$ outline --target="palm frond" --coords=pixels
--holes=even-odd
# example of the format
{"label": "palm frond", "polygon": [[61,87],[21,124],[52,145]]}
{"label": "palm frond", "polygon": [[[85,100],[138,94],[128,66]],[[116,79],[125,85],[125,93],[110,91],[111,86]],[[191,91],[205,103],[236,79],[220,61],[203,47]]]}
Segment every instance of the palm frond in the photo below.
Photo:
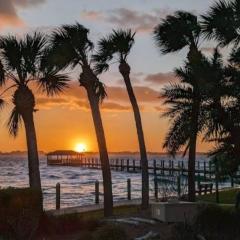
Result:
{"label": "palm frond", "polygon": [[7,124],[9,131],[10,135],[14,136],[15,137],[17,136],[21,123],[21,116],[19,112],[18,112],[16,107],[14,107],[11,113]]}
{"label": "palm frond", "polygon": [[5,101],[4,100],[0,98],[0,110],[2,110],[5,104]]}
{"label": "palm frond", "polygon": [[107,97],[106,88],[105,90],[105,85],[100,81],[95,81],[94,84],[94,91],[96,96],[100,103],[104,102],[102,101]]}
{"label": "palm frond", "polygon": [[110,38],[110,36],[109,36],[99,40],[97,54],[93,54],[92,58],[94,62],[94,71],[98,74],[108,70],[109,66],[109,64],[108,64],[113,58],[114,53],[114,48]]}
{"label": "palm frond", "polygon": [[22,73],[22,67],[23,63],[22,54],[22,45],[20,41],[19,42],[15,36],[8,36],[6,37],[2,37],[0,40],[0,46],[2,58],[4,61],[3,65],[7,66],[6,67],[6,70],[14,71],[17,70],[21,75]]}
{"label": "palm frond", "polygon": [[175,83],[173,83],[169,85],[164,87],[163,89],[163,93],[161,95],[162,98],[166,99],[166,103],[176,102],[177,100],[181,100],[191,102],[191,101],[193,97],[193,90],[191,86],[190,85]]}
{"label": "palm frond", "polygon": [[97,73],[101,73],[103,71],[107,70],[109,62],[113,59],[114,55],[117,55],[118,59],[119,62],[124,61],[126,61],[131,49],[134,44],[135,40],[134,41],[135,33],[136,32],[133,33],[130,28],[126,30],[120,29],[116,30],[113,30],[111,34],[106,37],[102,38],[98,43],[98,49],[97,54],[93,55],[93,59],[95,63],[95,67],[94,68]]}
{"label": "palm frond", "polygon": [[43,34],[35,32],[33,35],[31,35],[27,34],[23,40],[21,41],[22,49],[22,56],[24,60],[24,67],[26,72],[31,74],[34,75],[35,75],[38,69],[37,68],[42,57],[43,52],[44,52],[47,41],[45,36]]}
{"label": "palm frond", "polygon": [[201,27],[198,21],[197,16],[188,12],[182,11],[177,11],[172,15],[168,15],[159,25],[155,27],[154,32],[154,39],[157,45],[160,49],[163,54],[165,54],[178,51],[187,46],[190,46],[191,44],[198,45],[198,40],[200,36],[201,31]]}
{"label": "palm frond", "polygon": [[4,85],[5,83],[5,79],[6,81],[5,76],[5,72],[4,67],[1,61],[0,62],[0,87]]}
{"label": "palm frond", "polygon": [[53,32],[50,40],[51,50],[50,59],[52,63],[62,69],[63,69],[69,66],[73,68],[78,64],[82,64],[88,60],[88,54],[94,47],[93,43],[89,40],[88,36],[89,30],[77,22],[76,24],[70,25],[64,25]]}
{"label": "palm frond", "polygon": [[182,147],[188,142],[191,130],[190,125],[191,127],[191,124],[189,120],[189,113],[185,112],[184,112],[176,117],[175,117],[171,126],[166,136],[163,146],[163,148],[166,148],[169,153],[174,156],[181,148]]}
{"label": "palm frond", "polygon": [[67,75],[63,74],[58,74],[57,71],[52,70],[45,73],[43,77],[39,79],[38,84],[39,82],[39,86],[42,90],[42,91],[47,93],[47,95],[52,96],[56,94],[58,94],[62,92],[68,87],[68,83],[70,80]]}
{"label": "palm frond", "polygon": [[238,44],[239,40],[239,35],[238,31],[239,27],[239,13],[238,9],[239,1],[237,0],[231,1],[221,0],[217,2],[210,8],[210,9],[208,13],[202,16],[202,31],[206,38],[211,39],[217,40],[223,47],[233,41]]}

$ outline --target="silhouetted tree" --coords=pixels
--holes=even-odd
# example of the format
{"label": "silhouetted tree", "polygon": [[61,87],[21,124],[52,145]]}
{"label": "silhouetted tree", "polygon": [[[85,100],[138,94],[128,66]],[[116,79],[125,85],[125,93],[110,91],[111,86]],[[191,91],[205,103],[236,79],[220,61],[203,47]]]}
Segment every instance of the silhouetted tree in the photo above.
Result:
{"label": "silhouetted tree", "polygon": [[238,45],[240,40],[240,34],[239,30],[240,24],[240,16],[239,12],[240,6],[240,2],[237,0],[231,0],[227,1],[225,0],[221,0],[214,3],[214,5],[210,7],[210,10],[206,14],[202,15],[202,19],[203,19],[201,24],[203,33],[207,39],[213,39],[217,41],[221,46],[225,46],[231,43]]}
{"label": "silhouetted tree", "polygon": [[199,92],[202,79],[197,75],[202,72],[200,67],[202,59],[202,55],[198,48],[200,35],[201,35],[201,27],[196,16],[188,12],[178,11],[174,15],[170,15],[165,18],[154,30],[154,38],[157,45],[161,50],[162,53],[165,54],[178,51],[186,47],[189,49],[188,55],[187,57],[193,71],[194,79],[196,82],[193,89],[193,98],[191,115],[190,124],[190,135],[188,147],[189,156],[188,165],[189,172],[188,173],[188,193],[190,201],[195,201],[195,170],[196,148],[197,137],[200,108]]}
{"label": "silhouetted tree", "polygon": [[73,25],[64,25],[53,33],[51,37],[51,48],[49,61],[60,69],[64,69],[67,67],[75,68],[80,67],[82,71],[79,80],[80,85],[86,90],[92,113],[92,115],[96,133],[99,150],[102,169],[104,192],[104,213],[106,217],[112,215],[113,208],[112,189],[112,184],[108,153],[106,143],[104,131],[99,105],[106,96],[105,88],[102,82],[100,82],[96,74],[91,67],[93,44],[88,37],[89,30],[77,23]]}
{"label": "silhouetted tree", "polygon": [[22,39],[18,40],[15,36],[2,37],[0,40],[0,87],[9,86],[0,94],[0,106],[3,107],[5,100],[5,95],[10,89],[14,89],[12,96],[12,103],[14,107],[12,110],[8,123],[9,133],[15,137],[16,137],[22,120],[23,120],[25,128],[27,142],[28,156],[29,178],[30,187],[40,191],[41,193],[41,185],[38,153],[36,132],[35,130],[33,113],[36,111],[35,106],[35,98],[31,89],[29,88],[31,83],[36,84],[44,92],[48,95],[56,94],[62,91],[67,85],[68,79],[66,75],[58,74],[57,70],[46,65],[45,64],[46,52],[46,39],[41,33],[36,33],[32,35],[27,35]]}
{"label": "silhouetted tree", "polygon": [[119,65],[119,70],[124,80],[132,107],[134,114],[137,133],[140,152],[142,172],[142,207],[147,209],[149,202],[149,184],[148,165],[148,161],[143,130],[141,117],[139,107],[135,96],[130,77],[130,67],[127,60],[131,50],[134,43],[134,39],[135,33],[132,33],[131,30],[114,30],[110,35],[105,38],[102,38],[98,43],[98,53],[94,55],[94,59],[96,63],[95,70],[99,73],[108,70],[110,62],[116,57],[116,61]]}
{"label": "silhouetted tree", "polygon": [[[231,44],[234,46],[230,55],[229,64],[225,73],[226,90],[229,91],[225,93],[225,107],[220,108],[220,103],[218,106],[218,111],[221,117],[219,118],[222,126],[224,127],[225,139],[220,139],[219,148],[215,151],[222,154],[224,148],[229,154],[229,158],[232,158],[231,164],[232,172],[240,162],[240,141],[239,137],[240,133],[240,115],[239,111],[240,107],[239,83],[240,75],[239,76],[240,52],[239,46],[240,36],[239,30],[240,24],[240,14],[239,16],[240,3],[238,0],[224,1],[222,0],[215,3],[206,14],[202,16],[203,19],[202,24],[203,34],[209,39],[213,39],[217,41],[221,47]],[[230,101],[226,101],[227,98]]]}

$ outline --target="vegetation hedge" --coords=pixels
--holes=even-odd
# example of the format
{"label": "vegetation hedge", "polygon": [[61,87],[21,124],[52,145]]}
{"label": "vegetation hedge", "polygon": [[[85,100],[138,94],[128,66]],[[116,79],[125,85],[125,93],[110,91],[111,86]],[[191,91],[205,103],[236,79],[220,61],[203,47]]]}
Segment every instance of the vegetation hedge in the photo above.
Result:
{"label": "vegetation hedge", "polygon": [[224,240],[235,240],[240,239],[240,212],[233,208],[226,208],[216,205],[212,204],[214,205],[209,205],[202,210],[199,214],[197,218],[195,223],[198,228],[198,232],[205,236],[206,236],[207,239],[211,240],[215,239]]}
{"label": "vegetation hedge", "polygon": [[118,225],[110,224],[100,227],[94,234],[93,239],[94,240],[128,240],[127,234],[126,233],[124,229]]}
{"label": "vegetation hedge", "polygon": [[42,214],[42,202],[41,193],[35,190],[28,188],[8,188],[0,190],[0,239],[12,239],[23,240],[32,239],[35,232],[38,227],[39,221]]}
{"label": "vegetation hedge", "polygon": [[186,240],[184,239],[192,240],[201,239],[196,237],[200,235],[204,237],[204,239],[211,240],[240,240],[240,211],[239,211],[232,207],[222,207],[218,205],[214,204],[210,204],[203,207],[199,212],[195,220],[192,224],[188,223],[180,224],[176,224],[172,240]]}

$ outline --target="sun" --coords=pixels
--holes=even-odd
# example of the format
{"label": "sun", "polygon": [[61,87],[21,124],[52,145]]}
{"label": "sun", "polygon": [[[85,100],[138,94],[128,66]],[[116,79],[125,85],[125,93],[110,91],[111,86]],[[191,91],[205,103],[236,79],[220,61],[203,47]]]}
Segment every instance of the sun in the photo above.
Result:
{"label": "sun", "polygon": [[77,143],[75,147],[75,151],[81,153],[85,152],[87,148],[86,145],[87,144],[81,143]]}

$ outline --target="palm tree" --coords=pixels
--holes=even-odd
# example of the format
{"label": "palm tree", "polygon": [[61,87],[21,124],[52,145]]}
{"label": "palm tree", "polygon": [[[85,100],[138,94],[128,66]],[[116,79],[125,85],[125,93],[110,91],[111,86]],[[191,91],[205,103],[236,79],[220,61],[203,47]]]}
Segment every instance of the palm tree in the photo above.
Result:
{"label": "palm tree", "polygon": [[184,67],[175,70],[175,75],[180,81],[180,83],[171,83],[165,86],[161,95],[164,100],[163,104],[169,107],[162,117],[170,118],[171,126],[168,132],[167,132],[163,146],[175,158],[176,153],[184,147],[183,155],[184,157],[186,153],[190,146],[191,135],[192,127],[192,116],[194,109],[195,105],[196,97],[199,103],[199,109],[198,124],[197,134],[203,131],[205,124],[204,115],[203,94],[197,96],[193,93],[197,83],[194,76],[195,75],[194,70],[190,64],[186,63]]}
{"label": "palm tree", "polygon": [[202,30],[206,38],[216,40],[221,46],[225,46],[231,43],[238,45],[240,40],[240,34],[239,30],[240,24],[240,14],[239,16],[240,2],[237,0],[232,0],[228,1],[224,0],[220,0],[214,4],[206,14],[202,16]]}
{"label": "palm tree", "polygon": [[101,39],[98,43],[98,53],[94,55],[94,59],[96,63],[95,68],[96,72],[100,73],[109,69],[109,64],[114,57],[116,57],[116,61],[119,65],[119,70],[124,80],[127,90],[130,101],[133,109],[138,138],[140,152],[142,172],[142,208],[146,209],[149,204],[149,184],[148,165],[148,161],[143,130],[141,117],[139,108],[134,92],[131,82],[130,75],[130,67],[127,60],[134,42],[135,33],[132,33],[131,30],[123,30],[119,29],[121,30],[114,31],[107,37]]}
{"label": "palm tree", "polygon": [[27,35],[22,39],[18,40],[15,36],[2,37],[0,40],[0,87],[4,87],[7,83],[9,84],[0,95],[0,106],[3,107],[5,98],[4,96],[10,89],[14,89],[14,93],[12,95],[12,103],[14,107],[12,110],[8,123],[9,133],[15,137],[16,137],[22,120],[24,123],[27,143],[28,155],[29,179],[30,187],[35,189],[41,192],[41,185],[38,153],[36,132],[34,122],[35,102],[35,98],[31,89],[30,88],[30,84],[35,83],[48,95],[56,94],[60,92],[66,87],[68,79],[65,75],[59,74],[55,69],[45,65],[46,52],[46,39],[41,33],[35,33],[32,35]]}
{"label": "palm tree", "polygon": [[188,147],[189,151],[188,170],[188,191],[189,201],[195,201],[195,168],[196,150],[196,146],[198,127],[200,108],[199,95],[200,97],[199,89],[202,79],[197,75],[202,72],[200,67],[202,59],[202,55],[198,48],[199,46],[199,40],[201,33],[201,27],[196,16],[188,12],[178,11],[174,15],[170,15],[157,26],[155,27],[154,34],[154,38],[157,45],[161,50],[163,54],[179,51],[187,46],[189,50],[188,55],[188,61],[192,68],[194,68],[194,80],[198,83],[194,85],[193,92],[194,97],[193,99],[191,115],[191,121],[190,128],[191,126],[190,137]]}
{"label": "palm tree", "polygon": [[104,212],[105,216],[110,216],[113,212],[112,186],[110,166],[104,131],[99,105],[102,102],[106,95],[104,84],[99,81],[96,73],[91,69],[91,63],[93,44],[88,37],[89,30],[77,23],[73,25],[64,25],[53,33],[51,40],[51,47],[49,61],[60,69],[64,69],[68,67],[75,68],[78,66],[81,68],[82,72],[79,79],[80,86],[85,87],[90,105],[97,138],[102,169],[104,192]]}
{"label": "palm tree", "polygon": [[[209,39],[213,39],[217,41],[221,47],[223,47],[232,43],[234,47],[230,56],[230,64],[228,68],[228,74],[227,78],[229,83],[228,88],[231,84],[231,91],[228,92],[228,96],[236,99],[237,101],[234,103],[239,103],[240,100],[240,97],[238,93],[239,87],[238,81],[240,76],[238,73],[239,71],[239,56],[240,49],[239,51],[240,32],[239,34],[240,20],[239,11],[240,7],[240,3],[238,0],[234,0],[228,1],[222,0],[215,3],[210,9],[207,14],[202,16],[202,30],[205,37]],[[222,109],[222,115],[221,122],[226,131],[228,131],[235,145],[234,149],[235,153],[235,158],[239,158],[240,152],[240,139],[239,141],[240,128],[236,121],[240,116],[236,116],[239,108],[239,104],[236,104],[233,108],[229,109]],[[235,119],[233,119],[233,115],[235,115]],[[237,161],[240,162],[240,159]]]}
{"label": "palm tree", "polygon": [[229,66],[227,67],[226,78],[227,86],[226,86],[229,90],[226,95],[231,99],[231,104],[226,108],[221,108],[221,123],[224,129],[227,136],[225,136],[227,141],[225,142],[220,141],[220,148],[224,146],[225,147],[231,143],[233,147],[233,155],[232,160],[235,166],[240,163],[240,141],[239,137],[240,133],[240,126],[239,122],[240,118],[239,112],[240,106],[239,83],[240,73],[239,75],[240,51],[239,44],[240,38],[240,34],[239,30],[240,24],[240,14],[239,16],[240,3],[238,0],[234,0],[228,1],[222,0],[215,3],[208,12],[208,13],[202,16],[203,19],[202,24],[203,33],[205,34],[206,38],[211,39],[218,41],[220,46],[223,47],[230,44],[234,46],[230,55],[229,62]]}

